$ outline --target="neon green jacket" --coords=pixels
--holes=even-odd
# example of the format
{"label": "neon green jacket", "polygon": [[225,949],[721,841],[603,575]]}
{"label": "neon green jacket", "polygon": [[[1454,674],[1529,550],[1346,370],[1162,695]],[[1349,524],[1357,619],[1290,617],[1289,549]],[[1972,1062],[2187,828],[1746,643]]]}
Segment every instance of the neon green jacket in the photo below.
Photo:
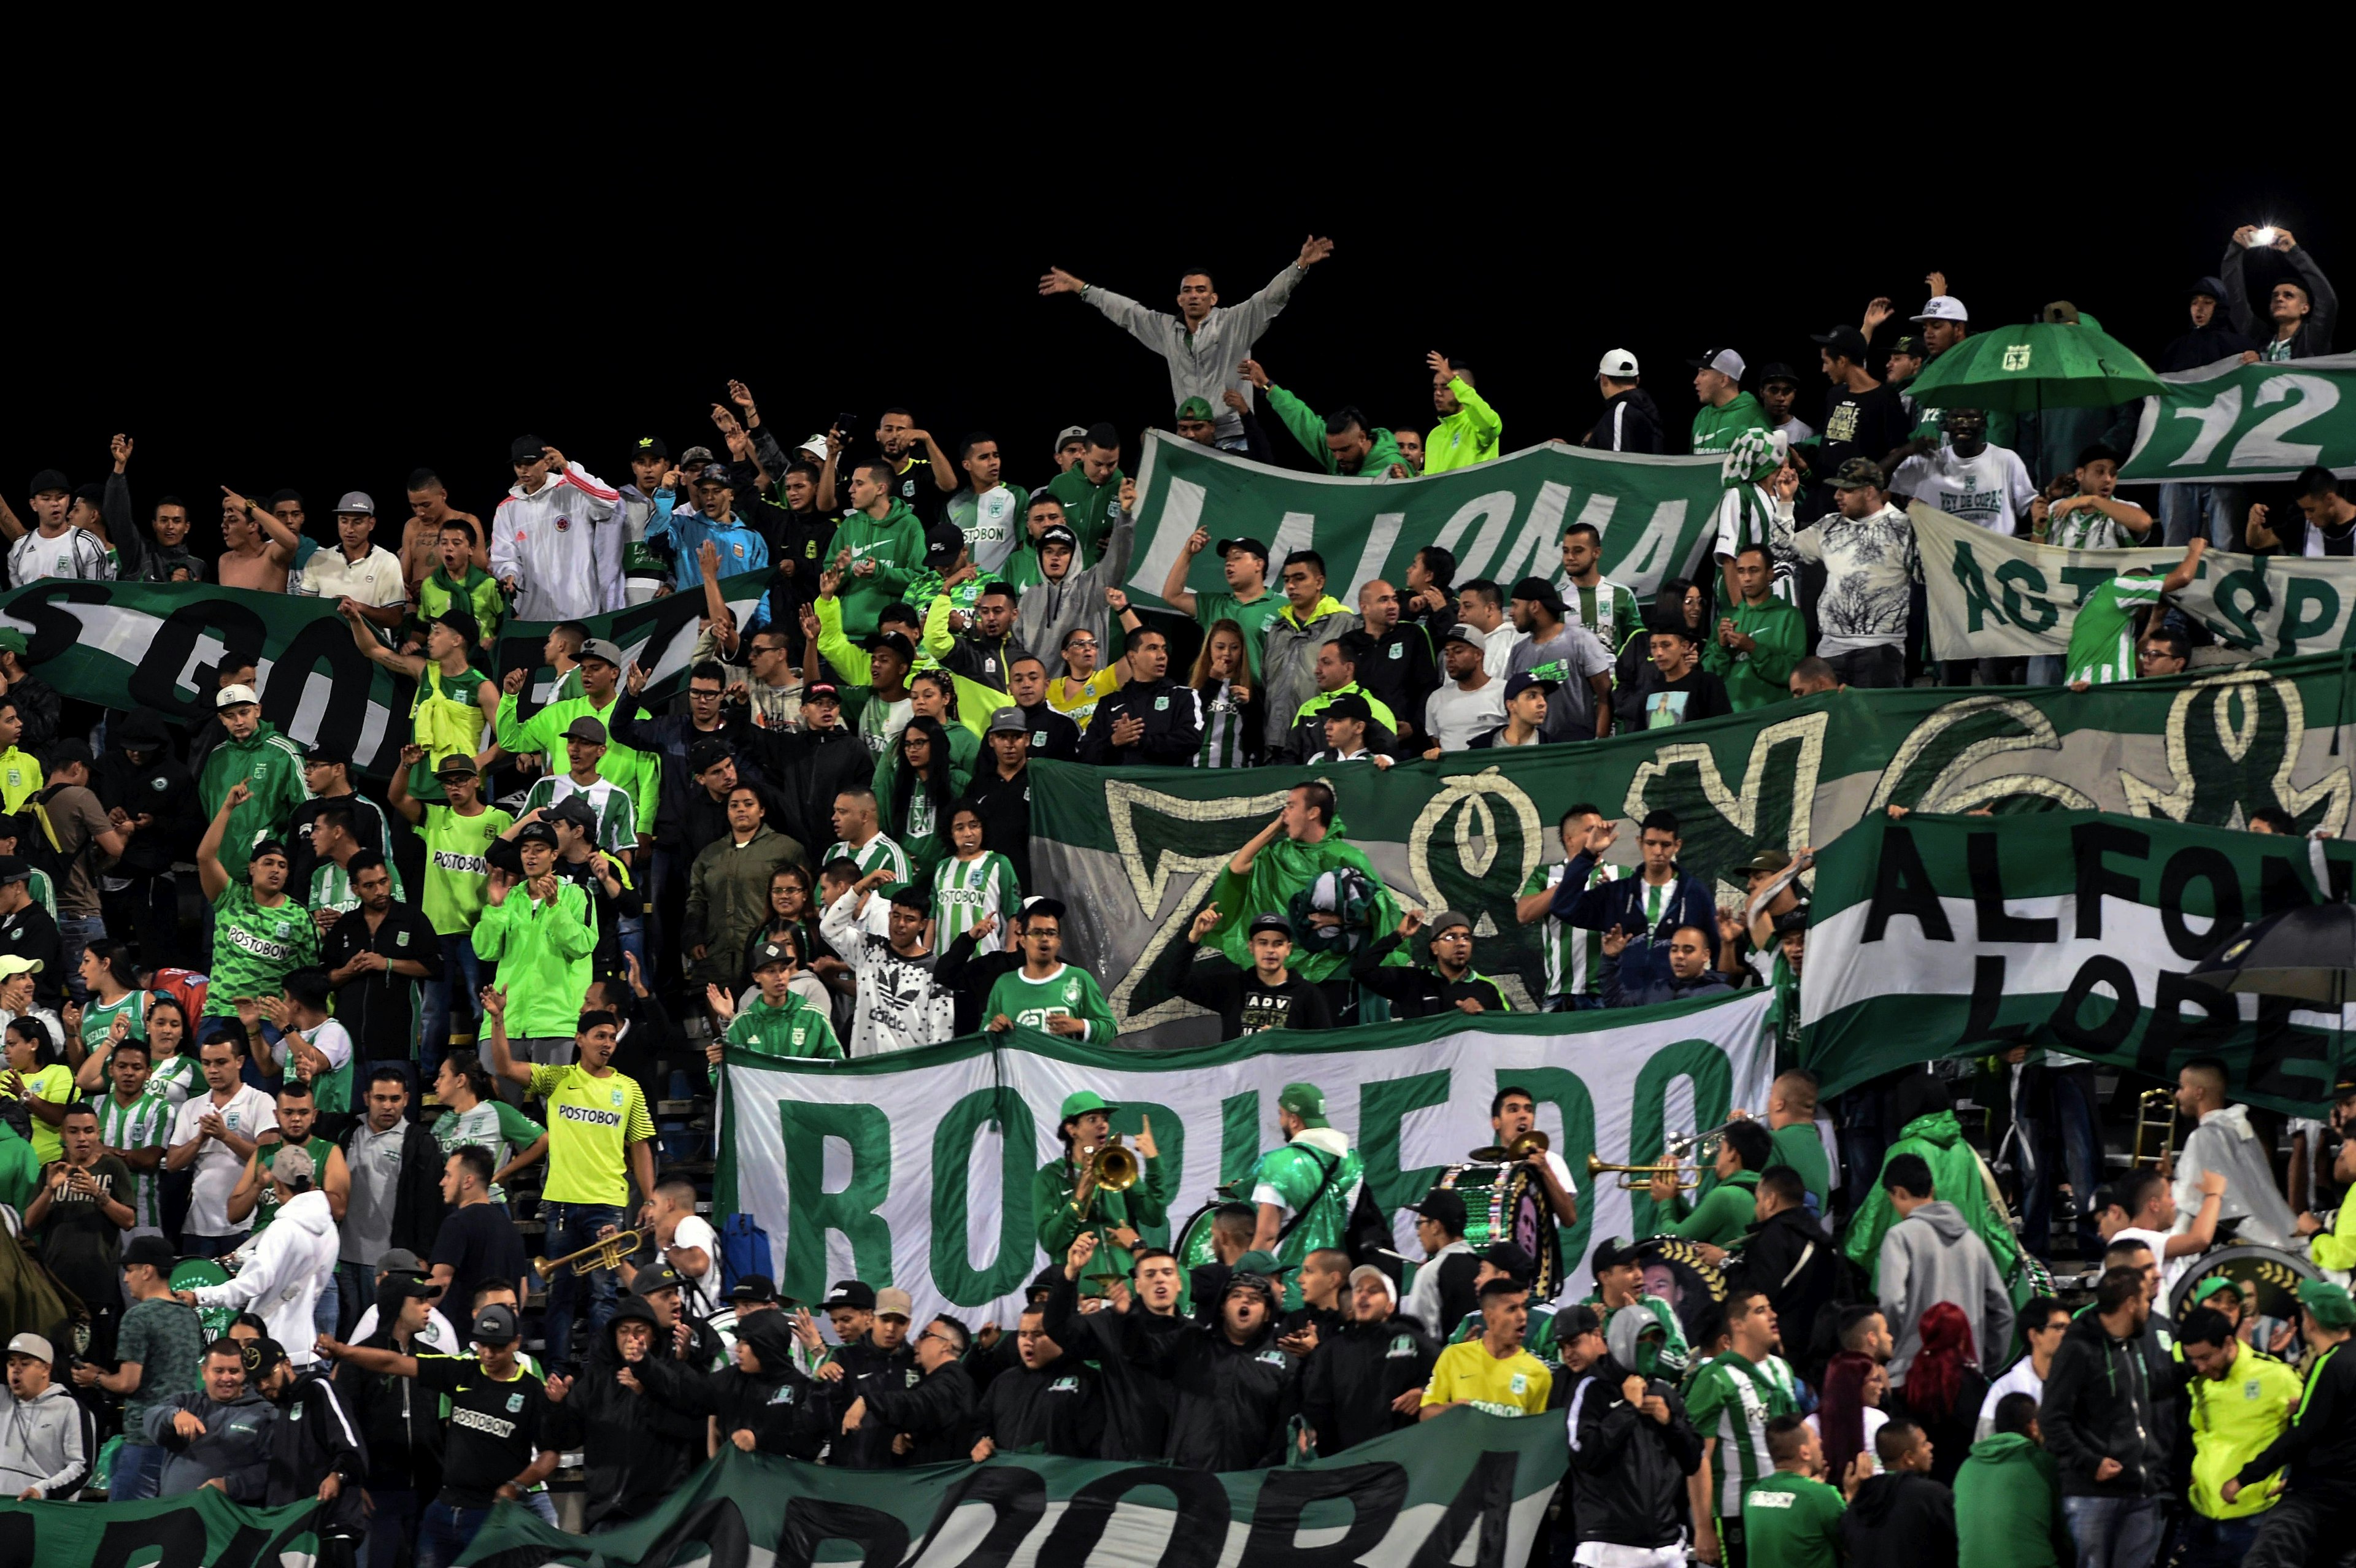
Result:
{"label": "neon green jacket", "polygon": [[1463,468],[1495,456],[1501,447],[1502,419],[1462,376],[1451,379],[1448,389],[1462,405],[1458,412],[1440,420],[1426,437],[1424,474],[1429,475]]}
{"label": "neon green jacket", "polygon": [[598,768],[599,776],[629,792],[638,824],[651,824],[659,796],[659,757],[615,741],[610,737],[611,716],[616,701],[600,708],[584,695],[543,705],[528,721],[518,718],[518,698],[503,693],[496,713],[494,731],[497,745],[512,754],[552,753],[557,773],[563,773],[564,732],[575,718],[586,716],[608,726],[609,738]]}
{"label": "neon green jacket", "polygon": [[[872,659],[845,633],[843,601],[820,597],[813,605],[820,629],[817,644],[820,657],[862,694],[872,687]],[[975,741],[976,751],[967,756],[978,755],[980,740],[996,709],[1012,704],[1008,694],[947,670],[957,695],[958,726]],[[916,669],[940,668],[926,649],[918,649]],[[951,732],[953,747],[957,745],[955,731]],[[851,693],[845,691],[847,709]]]}
{"label": "neon green jacket", "polygon": [[592,976],[592,956],[597,938],[595,920],[584,890],[576,883],[559,878],[557,897],[552,905],[540,905],[521,883],[513,887],[501,903],[485,908],[471,938],[477,956],[499,965],[498,983],[508,996],[507,1027],[510,1039],[570,1038],[577,1033],[583,997]]}
{"label": "neon green jacket", "polygon": [[447,612],[454,604],[467,611],[477,622],[480,645],[487,649],[493,645],[505,613],[505,603],[498,581],[487,572],[469,564],[462,582],[453,582],[438,564],[420,585],[417,620],[422,624]]}

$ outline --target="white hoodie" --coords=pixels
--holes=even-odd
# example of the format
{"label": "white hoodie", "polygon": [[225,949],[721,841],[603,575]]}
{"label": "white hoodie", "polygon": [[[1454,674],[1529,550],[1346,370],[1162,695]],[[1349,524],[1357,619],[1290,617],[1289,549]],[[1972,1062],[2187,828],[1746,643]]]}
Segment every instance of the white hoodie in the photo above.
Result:
{"label": "white hoodie", "polygon": [[577,619],[625,607],[620,494],[574,462],[561,474],[550,475],[538,491],[527,495],[518,483],[499,505],[489,528],[488,552],[492,577],[518,580],[510,613],[522,622]]}
{"label": "white hoodie", "polygon": [[338,1254],[337,1231],[326,1193],[314,1189],[297,1195],[281,1206],[273,1223],[252,1246],[237,1274],[227,1284],[199,1287],[195,1293],[198,1307],[256,1311],[263,1319],[269,1335],[284,1349],[291,1363],[302,1367],[315,1361],[315,1308],[325,1282],[333,1275]]}

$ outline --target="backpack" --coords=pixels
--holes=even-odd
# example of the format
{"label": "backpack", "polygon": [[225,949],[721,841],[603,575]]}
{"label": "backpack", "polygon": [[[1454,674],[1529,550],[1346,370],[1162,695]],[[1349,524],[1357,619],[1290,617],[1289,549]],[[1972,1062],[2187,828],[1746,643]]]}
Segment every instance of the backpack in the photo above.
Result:
{"label": "backpack", "polygon": [[720,1261],[723,1293],[732,1290],[747,1275],[770,1275],[774,1267],[768,1236],[751,1214],[741,1211],[729,1215],[719,1228],[721,1245]]}

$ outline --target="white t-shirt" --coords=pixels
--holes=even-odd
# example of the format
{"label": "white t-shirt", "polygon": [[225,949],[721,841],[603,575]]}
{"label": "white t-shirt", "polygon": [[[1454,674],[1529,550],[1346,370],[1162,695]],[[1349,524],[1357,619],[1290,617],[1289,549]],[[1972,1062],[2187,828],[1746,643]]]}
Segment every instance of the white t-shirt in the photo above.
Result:
{"label": "white t-shirt", "polygon": [[[1876,1445],[1877,1434],[1890,1418],[1885,1412],[1875,1406],[1866,1406],[1861,1410],[1863,1440],[1861,1451],[1866,1456],[1870,1467],[1870,1474],[1880,1475],[1882,1470]],[[1804,1419],[1804,1424],[1821,1438],[1822,1435],[1819,1414],[1812,1412]]]}
{"label": "white t-shirt", "polygon": [[1508,665],[1514,649],[1525,637],[1509,617],[1501,621],[1493,631],[1483,634],[1473,628],[1473,635],[1481,639],[1483,648],[1483,667],[1493,679],[1502,680],[1508,672]]}
{"label": "white t-shirt", "polygon": [[[226,1215],[226,1203],[242,1173],[245,1162],[220,1140],[206,1139],[194,1163],[190,1204],[184,1229],[188,1233],[206,1236],[241,1234],[250,1225],[230,1223]],[[174,1148],[201,1137],[200,1118],[217,1113],[227,1129],[250,1141],[276,1125],[273,1099],[252,1085],[241,1083],[225,1106],[217,1104],[209,1090],[183,1103],[175,1118],[170,1144]]]}
{"label": "white t-shirt", "polygon": [[2116,1245],[2126,1242],[2139,1242],[2148,1247],[2160,1268],[2162,1296],[2155,1310],[2164,1310],[2168,1296],[2183,1272],[2195,1259],[2197,1254],[2189,1253],[2173,1260],[2167,1257],[2166,1249],[2169,1233],[2147,1229],[2129,1227],[2114,1233],[2107,1245]]}
{"label": "white t-shirt", "polygon": [[35,530],[26,533],[11,552],[11,565],[16,571],[17,582],[27,582],[43,578],[74,576],[74,549],[77,537],[85,530],[69,527],[52,539]]}
{"label": "white t-shirt", "polygon": [[348,597],[374,609],[405,604],[408,592],[397,556],[376,545],[358,562],[349,560],[339,545],[317,549],[289,579],[287,592],[294,595],[331,599]]}
{"label": "white t-shirt", "polygon": [[[300,1032],[305,1041],[327,1057],[332,1068],[340,1070],[351,1061],[353,1046],[348,1030],[339,1020],[330,1018],[313,1029]],[[271,1059],[284,1072],[291,1064],[291,1040],[299,1032],[289,1029],[281,1038],[276,1047],[271,1051]]]}
{"label": "white t-shirt", "polygon": [[1453,681],[1445,682],[1427,699],[1425,715],[1427,731],[1444,752],[1463,751],[1474,736],[1505,724],[1503,681],[1493,675],[1478,691],[1465,692]]}
{"label": "white t-shirt", "polygon": [[[467,1345],[438,1307],[429,1307],[427,1324],[415,1338],[415,1342],[436,1353],[454,1356],[466,1354]],[[379,1323],[378,1308],[371,1303],[356,1323],[348,1343],[361,1344],[376,1332]]]}
{"label": "white t-shirt", "polygon": [[681,1295],[683,1309],[696,1317],[709,1317],[723,1302],[720,1242],[715,1229],[700,1216],[689,1215],[680,1220],[674,1231],[671,1247],[701,1249],[708,1256],[708,1271],[701,1279],[683,1278]]}
{"label": "white t-shirt", "polygon": [[2021,459],[2010,450],[1989,444],[1976,458],[1961,459],[1946,447],[1906,460],[1892,475],[1890,487],[1893,493],[1916,499],[1950,516],[2004,535],[2012,535],[2028,514],[2037,490]]}
{"label": "white t-shirt", "polygon": [[1990,1386],[1978,1413],[1975,1441],[1991,1435],[1997,1404],[2004,1397],[2016,1392],[2024,1392],[2040,1401],[2044,1380],[2036,1372],[2032,1357],[2026,1355]]}

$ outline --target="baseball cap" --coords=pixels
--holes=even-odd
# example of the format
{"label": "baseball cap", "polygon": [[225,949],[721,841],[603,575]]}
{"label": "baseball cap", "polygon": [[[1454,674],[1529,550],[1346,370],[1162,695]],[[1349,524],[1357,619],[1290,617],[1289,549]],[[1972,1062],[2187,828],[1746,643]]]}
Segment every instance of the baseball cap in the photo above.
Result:
{"label": "baseball cap", "polygon": [[945,519],[933,525],[926,530],[925,564],[933,570],[944,571],[965,547],[965,538],[962,528],[955,523]]}
{"label": "baseball cap", "polygon": [[1399,1299],[1399,1292],[1397,1283],[1381,1268],[1372,1264],[1361,1264],[1353,1268],[1348,1277],[1354,1286],[1363,1277],[1370,1276],[1380,1284],[1396,1307]]}
{"label": "baseball cap", "polygon": [[577,656],[580,662],[596,658],[619,670],[623,666],[624,660],[618,646],[607,639],[590,638],[584,643]]}
{"label": "baseball cap", "polygon": [[220,710],[237,706],[258,704],[258,697],[253,688],[241,684],[234,684],[219,689],[216,699],[216,709]]}
{"label": "baseball cap", "polygon": [[1523,671],[1509,676],[1505,683],[1504,700],[1509,703],[1523,692],[1534,688],[1548,692],[1558,688],[1558,683],[1540,678],[1532,672]]}
{"label": "baseball cap", "polygon": [[1879,488],[1886,484],[1885,476],[1879,465],[1869,458],[1854,457],[1843,462],[1830,484],[1837,491],[1869,486]]}
{"label": "baseball cap", "polygon": [[1760,380],[1762,386],[1781,382],[1798,387],[1801,383],[1800,379],[1793,368],[1783,362],[1779,361],[1769,363],[1762,371]]}
{"label": "baseball cap", "polygon": [[1330,1125],[1326,1118],[1324,1094],[1317,1086],[1304,1082],[1293,1082],[1283,1086],[1278,1098],[1279,1109],[1298,1116],[1307,1127],[1319,1128]]}
{"label": "baseball cap", "polygon": [[1783,851],[1771,848],[1760,851],[1740,868],[1740,871],[1776,873],[1787,869],[1792,861],[1789,855]]}
{"label": "baseball cap", "polygon": [[1179,405],[1177,411],[1177,419],[1209,421],[1215,418],[1209,401],[1197,396],[1190,397]]}
{"label": "baseball cap", "polygon": [[702,464],[714,461],[715,454],[712,449],[703,445],[692,445],[681,455],[680,465],[683,470],[691,471]]}
{"label": "baseball cap", "polygon": [[733,475],[725,464],[714,462],[703,465],[695,475],[693,480],[695,484],[712,484],[733,487],[734,483]]}
{"label": "baseball cap", "polygon": [[391,1275],[380,1289],[389,1289],[397,1296],[431,1301],[443,1294],[444,1287],[422,1275],[403,1271]]}
{"label": "baseball cap", "polygon": [[521,1337],[514,1308],[503,1303],[487,1304],[476,1316],[471,1329],[471,1339],[478,1343],[494,1344],[511,1343]]}
{"label": "baseball cap", "polygon": [[594,833],[598,825],[596,813],[584,795],[576,792],[550,808],[546,820],[567,822],[584,833]]}
{"label": "baseball cap", "polygon": [[434,772],[436,777],[457,776],[479,776],[479,770],[473,757],[463,753],[453,753],[444,757],[434,765]]}
{"label": "baseball cap", "polygon": [[1223,559],[1233,550],[1242,549],[1257,557],[1264,565],[1270,558],[1270,548],[1261,540],[1248,537],[1240,537],[1218,541],[1215,548],[1217,555]]}
{"label": "baseball cap", "polygon": [[1371,722],[1373,718],[1371,708],[1364,697],[1356,693],[1345,692],[1332,699],[1318,716],[1322,719],[1356,720],[1362,722]]}
{"label": "baseball cap", "polygon": [[1104,1100],[1093,1091],[1080,1090],[1068,1095],[1063,1100],[1058,1123],[1068,1122],[1084,1114],[1103,1113],[1108,1115],[1117,1111],[1119,1107]]}
{"label": "baseball cap", "polygon": [[1562,613],[1564,603],[1558,592],[1551,582],[1541,577],[1528,576],[1517,581],[1508,597],[1536,603],[1558,615]]}
{"label": "baseball cap", "polygon": [[510,464],[517,464],[533,461],[542,457],[545,444],[536,435],[527,434],[517,437],[511,443]]}
{"label": "baseball cap", "polygon": [[1826,334],[1811,335],[1811,341],[1829,349],[1836,355],[1861,363],[1867,356],[1868,345],[1862,332],[1856,326],[1845,323],[1837,325]]}
{"label": "baseball cap", "polygon": [[667,1262],[638,1270],[632,1285],[632,1293],[642,1298],[655,1293],[669,1290],[680,1290],[684,1285],[683,1277]]}
{"label": "baseball cap", "polygon": [[1027,732],[1029,727],[1018,708],[1006,707],[994,709],[987,728],[989,733],[1005,732],[1021,733]]}
{"label": "baseball cap", "polygon": [[425,1273],[425,1265],[415,1252],[403,1248],[394,1248],[383,1253],[376,1261],[375,1267],[378,1272],[404,1272]]}
{"label": "baseball cap", "polygon": [[348,750],[337,746],[323,738],[315,740],[304,748],[305,762],[337,765],[350,766],[350,759]]}
{"label": "baseball cap", "polygon": [[734,757],[733,750],[724,740],[705,739],[697,741],[690,750],[688,756],[691,774],[699,774]]}
{"label": "baseball cap", "polygon": [[1639,363],[1635,356],[1623,348],[1613,348],[1603,354],[1598,363],[1596,375],[1620,380],[1634,379],[1640,373]]}
{"label": "baseball cap", "polygon": [[1087,435],[1087,427],[1075,425],[1062,429],[1056,438],[1054,452],[1058,455],[1065,446],[1076,441],[1085,442]]}
{"label": "baseball cap", "polygon": [[1927,357],[1927,348],[1920,336],[1909,334],[1901,336],[1890,347],[1888,352],[1892,355],[1918,358]]}
{"label": "baseball cap", "polygon": [[514,842],[519,845],[529,842],[545,845],[552,848],[557,846],[557,838],[552,826],[544,820],[526,824],[518,830]]}
{"label": "baseball cap", "polygon": [[766,1276],[756,1275],[745,1275],[740,1276],[736,1284],[727,1294],[726,1299],[739,1302],[776,1303],[779,1299],[774,1282]]}
{"label": "baseball cap", "polygon": [[1772,930],[1778,935],[1804,932],[1810,928],[1811,917],[1810,908],[1804,903],[1774,918]]}
{"label": "baseball cap", "polygon": [[822,461],[827,454],[827,443],[825,432],[815,433],[804,441],[797,450],[811,454]]}
{"label": "baseball cap", "polygon": [[791,950],[777,943],[771,942],[764,944],[755,951],[751,967],[755,972],[771,965],[790,964],[796,962],[795,956]]}
{"label": "baseball cap", "polygon": [[135,1236],[124,1243],[120,1255],[123,1265],[145,1264],[168,1273],[177,1263],[178,1255],[166,1240],[159,1234],[149,1233]]}
{"label": "baseball cap", "polygon": [[256,841],[248,851],[249,865],[273,855],[291,861],[291,854],[284,841],[274,837],[263,837]]}
{"label": "baseball cap", "polygon": [[632,457],[643,457],[667,459],[669,455],[667,444],[659,436],[648,435],[638,438],[633,444],[631,453]]}
{"label": "baseball cap", "polygon": [[[0,977],[7,977],[21,974],[40,974],[44,967],[44,961],[15,954],[0,955]],[[0,858],[0,884],[28,880],[29,868],[25,860],[16,857]]]}
{"label": "baseball cap", "polygon": [[335,508],[337,515],[364,515],[373,517],[376,513],[374,502],[368,493],[354,491],[345,493],[339,499]]}
{"label": "baseball cap", "polygon": [[574,718],[564,731],[564,738],[599,745],[606,743],[607,734],[605,725],[593,716],[584,714]]}
{"label": "baseball cap", "polygon": [[1598,1243],[1592,1255],[1591,1267],[1597,1273],[1639,1262],[1639,1253],[1625,1237],[1610,1237]]}
{"label": "baseball cap", "polygon": [[848,1309],[873,1311],[877,1304],[877,1293],[870,1286],[860,1281],[849,1280],[835,1283],[820,1305],[822,1310]]}
{"label": "baseball cap", "polygon": [[1738,381],[1742,379],[1746,368],[1745,361],[1738,352],[1730,348],[1712,348],[1705,351],[1704,357],[1688,360],[1688,366],[1696,369],[1709,368],[1717,370]]}
{"label": "baseball cap", "polygon": [[1044,529],[1037,541],[1042,551],[1050,546],[1059,546],[1067,549],[1076,549],[1076,535],[1067,527],[1059,524]]}
{"label": "baseball cap", "polygon": [[1440,1222],[1452,1233],[1462,1234],[1466,1224],[1466,1209],[1462,1197],[1451,1189],[1434,1188],[1429,1191],[1420,1202],[1410,1206],[1411,1211],[1422,1217]]}
{"label": "baseball cap", "polygon": [[881,632],[868,639],[865,649],[870,653],[888,650],[895,652],[905,663],[913,664],[915,656],[914,646],[905,635],[897,632]]}
{"label": "baseball cap", "polygon": [[9,1340],[5,1350],[9,1355],[23,1354],[31,1356],[46,1363],[54,1362],[54,1351],[49,1340],[40,1335],[29,1332],[20,1332]]}
{"label": "baseball cap", "polygon": [[316,1162],[309,1152],[300,1147],[282,1147],[270,1163],[271,1173],[276,1180],[290,1186],[296,1182],[315,1179],[316,1176]]}
{"label": "baseball cap", "polygon": [[840,701],[840,690],[837,685],[830,681],[820,680],[808,684],[803,690],[803,705],[818,700]]}
{"label": "baseball cap", "polygon": [[1025,899],[1021,907],[1021,913],[1026,918],[1044,916],[1061,921],[1066,913],[1066,906],[1061,901],[1042,896],[1033,896]]}
{"label": "baseball cap", "polygon": [[[2326,1281],[2310,1280],[2298,1286],[2297,1297],[2301,1306],[2324,1328],[2345,1328],[2356,1325],[2356,1301],[2346,1288]],[[20,1339],[33,1337],[19,1336]]]}
{"label": "baseball cap", "polygon": [[1969,319],[1967,311],[1960,300],[1951,295],[1933,296],[1927,302],[1922,312],[1910,318],[1917,322],[1938,320],[1967,323]]}
{"label": "baseball cap", "polygon": [[36,474],[28,485],[27,496],[37,496],[52,492],[68,492],[72,488],[66,475],[54,468],[47,468]]}
{"label": "baseball cap", "polygon": [[1473,919],[1461,911],[1444,910],[1432,916],[1425,924],[1426,936],[1435,938],[1443,932],[1458,926],[1463,926],[1470,934],[1474,926]]}
{"label": "baseball cap", "polygon": [[1275,932],[1290,939],[1295,934],[1290,923],[1286,915],[1272,911],[1256,915],[1250,922],[1247,933],[1248,936],[1265,931]]}
{"label": "baseball cap", "polygon": [[467,647],[471,648],[480,641],[480,625],[471,613],[455,605],[431,617],[432,622],[444,626],[461,638]]}
{"label": "baseball cap", "polygon": [[1485,651],[1485,644],[1481,635],[1467,624],[1460,621],[1451,624],[1442,635],[1440,640],[1443,646],[1449,642],[1460,642],[1477,649]]}
{"label": "baseball cap", "polygon": [[906,1320],[913,1317],[913,1304],[908,1293],[897,1287],[887,1287],[876,1292],[875,1311],[879,1317],[894,1317]]}
{"label": "baseball cap", "polygon": [[1492,1244],[1480,1254],[1482,1260],[1515,1278],[1526,1280],[1532,1278],[1536,1271],[1535,1261],[1526,1250],[1512,1241],[1503,1241]]}
{"label": "baseball cap", "polygon": [[1295,1265],[1281,1263],[1269,1252],[1255,1249],[1238,1257],[1231,1266],[1232,1275],[1258,1276],[1265,1282],[1293,1271]]}

